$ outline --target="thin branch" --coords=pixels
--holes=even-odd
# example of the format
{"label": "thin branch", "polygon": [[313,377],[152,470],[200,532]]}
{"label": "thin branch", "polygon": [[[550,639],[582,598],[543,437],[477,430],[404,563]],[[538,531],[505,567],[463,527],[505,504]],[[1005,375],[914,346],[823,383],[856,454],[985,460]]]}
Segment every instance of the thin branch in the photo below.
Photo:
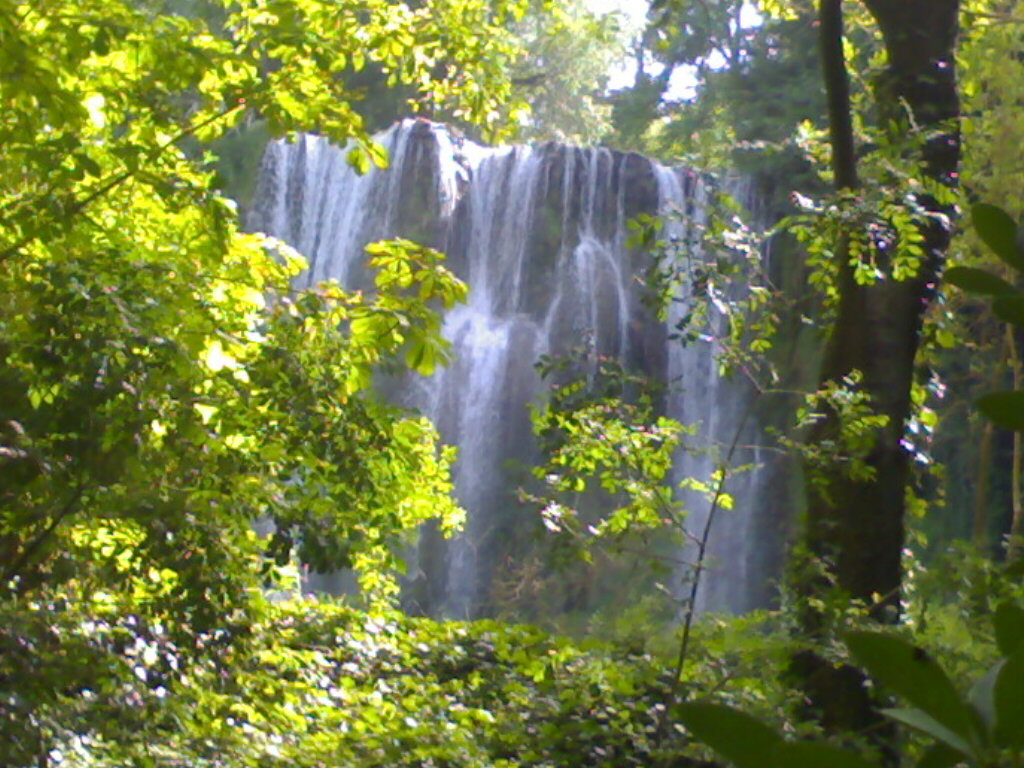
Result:
{"label": "thin branch", "polygon": [[688,653],[693,623],[696,613],[696,600],[702,576],[706,566],[706,558],[710,535],[717,514],[721,507],[721,502],[729,476],[728,469],[731,465],[739,444],[739,440],[758,398],[752,397],[747,404],[742,418],[735,431],[733,439],[726,456],[719,468],[719,476],[709,512],[698,543],[698,556],[690,591],[680,647],[674,671],[673,701],[677,692],[679,683]]}
{"label": "thin branch", "polygon": [[1003,24],[1024,24],[1024,17],[1016,16],[1009,12],[1001,13],[997,12],[975,11],[971,11],[970,15],[975,17],[997,22]]}
{"label": "thin branch", "polygon": [[689,653],[698,592],[706,566],[708,546],[713,525],[721,506],[721,501],[725,493],[725,486],[729,476],[728,470],[740,444],[740,438],[759,398],[755,395],[748,402],[739,423],[736,428],[726,456],[719,466],[719,476],[707,518],[697,544],[697,557],[688,597],[679,650],[673,670],[672,682],[665,708],[661,711],[657,731],[659,741],[663,738],[667,725],[671,705],[677,701],[683,673]]}
{"label": "thin branch", "polygon": [[7,585],[31,560],[46,541],[51,537],[58,527],[74,510],[82,496],[84,483],[80,480],[72,495],[64,505],[50,521],[48,525],[36,536],[12,563],[5,569],[0,583]]}

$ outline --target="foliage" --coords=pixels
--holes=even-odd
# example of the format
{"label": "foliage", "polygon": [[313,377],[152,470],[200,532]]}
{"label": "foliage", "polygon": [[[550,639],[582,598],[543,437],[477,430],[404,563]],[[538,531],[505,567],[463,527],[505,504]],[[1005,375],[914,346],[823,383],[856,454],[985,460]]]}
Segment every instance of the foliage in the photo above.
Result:
{"label": "foliage", "polygon": [[[1021,388],[1021,365],[1015,340],[1024,322],[1024,293],[1014,285],[993,272],[979,267],[955,266],[948,270],[946,276],[947,282],[969,292],[990,296],[995,317],[1007,326],[1006,338],[1015,389],[989,392],[978,398],[976,405],[983,415],[997,426],[1017,432],[1024,432],[1024,392]],[[1003,263],[1003,272],[1012,274],[1024,271],[1024,252],[1018,242],[1018,226],[1012,217],[1000,207],[980,202],[972,208],[972,221],[979,237]],[[1010,475],[1012,511],[1008,533],[1008,556],[1011,560],[1018,555],[1020,543],[1019,539],[1024,531],[1024,510],[1021,505],[1020,486],[1021,437],[1018,433],[1014,438],[1014,457]]]}
{"label": "foliage", "polygon": [[803,212],[786,218],[778,224],[779,230],[789,232],[807,248],[810,271],[809,282],[824,296],[826,317],[830,317],[839,299],[837,243],[843,243],[853,278],[858,285],[869,286],[889,279],[900,282],[912,281],[919,273],[925,257],[923,233],[936,216],[923,208],[918,198],[923,193],[946,204],[952,204],[956,197],[948,190],[931,183],[919,173],[919,169],[902,157],[907,148],[901,141],[899,147],[886,144],[877,147],[862,173],[872,182],[866,190],[855,195],[840,193],[818,201],[798,195]]}
{"label": "foliage", "polygon": [[[368,389],[375,367],[397,358],[426,373],[445,358],[437,310],[463,298],[466,288],[442,267],[438,253],[401,240],[372,247],[375,291],[351,294],[332,284],[295,294],[289,282],[303,266],[300,256],[260,235],[239,233],[234,206],[215,193],[213,176],[183,146],[214,140],[255,112],[274,135],[313,128],[350,143],[350,161],[358,168],[387,164],[385,153],[365,133],[351,93],[333,73],[370,62],[415,88],[419,98],[495,128],[510,87],[503,65],[514,53],[504,29],[519,4],[445,0],[414,8],[389,2],[217,2],[216,23],[110,0],[57,0],[41,5],[0,1],[0,89],[6,116],[0,131],[0,605],[3,653],[0,669],[0,762],[12,766],[45,763],[59,733],[139,747],[145,721],[197,663],[223,671],[251,636],[255,595],[298,555],[314,569],[357,566],[368,600],[389,600],[401,548],[421,520],[439,517],[450,531],[461,514],[450,499],[450,452],[437,450],[433,426],[381,403]],[[270,523],[271,535],[261,540],[251,526],[256,519]]]}
{"label": "foliage", "polygon": [[[534,472],[546,485],[546,494],[530,500],[545,502],[541,515],[550,532],[575,536],[617,537],[669,526],[680,528],[679,508],[670,486],[666,484],[675,454],[687,429],[668,418],[654,416],[650,394],[624,400],[626,387],[643,385],[642,381],[625,373],[614,360],[599,359],[592,380],[574,376],[564,383],[552,383],[550,401],[534,412],[534,430],[540,439],[547,461]],[[614,501],[600,519],[589,524],[576,506],[597,489]],[[568,358],[549,361],[545,375],[571,364]]]}
{"label": "foliage", "polygon": [[[999,319],[1017,328],[1024,326],[1024,293],[1002,277],[979,267],[955,266],[946,272],[946,281],[964,290],[992,297],[992,310]],[[999,207],[989,204],[979,203],[972,208],[972,220],[979,235],[993,253],[1015,272],[1024,272],[1024,250],[1018,246],[1017,225],[1011,216]],[[1024,391],[1014,390],[988,393],[978,400],[979,409],[999,426],[1016,431],[1024,431]]]}
{"label": "foliage", "polygon": [[[797,2],[783,14],[760,8],[757,14],[754,3],[723,0],[692,2],[665,0],[653,4],[643,42],[644,52],[654,63],[630,88],[612,95],[617,129],[613,142],[620,146],[717,172],[729,167],[757,177],[761,205],[771,218],[790,211],[788,196],[793,188],[818,190],[812,171],[795,138],[801,124],[823,125],[824,107],[819,80],[813,9],[809,3]],[[670,82],[693,80],[692,93],[671,97]]]}
{"label": "foliage", "polygon": [[[488,100],[489,113],[483,123],[479,114],[468,112],[458,100],[431,103],[425,100],[417,83],[394,77],[387,66],[370,56],[364,61],[348,58],[333,72],[350,98],[367,133],[376,133],[415,113],[446,124],[478,141],[499,138],[535,141],[554,140],[585,145],[594,144],[610,131],[610,108],[601,97],[610,73],[625,55],[624,35],[619,14],[592,12],[583,0],[515,0],[516,13],[496,14],[491,24],[500,24],[501,56],[490,62],[509,82],[504,98]],[[218,188],[244,206],[249,203],[260,168],[260,159],[269,137],[264,121],[253,116],[208,145],[214,156]],[[211,0],[197,0],[181,10],[186,16],[198,15],[214,22],[221,17]],[[448,61],[440,54],[432,64],[436,71],[464,68],[464,62]],[[514,2],[503,0],[496,7]]]}
{"label": "foliage", "polygon": [[[520,499],[536,511],[534,559],[507,577],[501,591],[509,596],[508,608],[523,604],[532,620],[546,621],[559,614],[564,614],[554,625],[563,629],[578,620],[595,627],[601,620],[590,615],[607,610],[617,614],[643,595],[648,607],[667,620],[672,611],[661,594],[651,594],[652,577],[663,578],[678,555],[675,550],[681,545],[683,510],[674,495],[671,475],[676,455],[686,436],[694,431],[656,413],[660,393],[650,380],[630,372],[615,359],[597,356],[585,344],[562,355],[541,357],[536,367],[550,386],[545,404],[532,408],[532,420],[541,459],[532,470],[532,478],[519,491]],[[548,607],[537,615],[536,606]]]}
{"label": "foliage", "polygon": [[[632,553],[634,565],[657,574],[684,575],[684,581],[698,581],[708,534],[687,529],[686,517],[695,504],[711,509],[711,520],[718,509],[731,510],[734,501],[726,489],[730,479],[752,467],[732,465],[737,433],[731,450],[695,443],[696,428],[659,414],[663,394],[644,378],[628,372],[615,360],[598,357],[588,372],[588,351],[580,350],[564,356],[540,359],[539,369],[551,381],[548,402],[533,411],[533,424],[545,460],[533,470],[541,489],[520,491],[523,499],[538,507],[543,524],[556,543],[554,549],[562,559],[571,554],[591,563],[596,552],[604,551]],[[679,477],[678,462],[682,453],[711,453],[711,466],[706,476]],[[681,553],[694,546],[699,553],[696,566],[678,567],[686,562]]]}
{"label": "foliage", "polygon": [[651,252],[650,263],[644,278],[647,303],[662,321],[670,321],[669,340],[684,346],[707,343],[715,355],[721,375],[738,374],[762,391],[778,381],[769,356],[787,299],[777,290],[763,266],[768,235],[750,224],[750,213],[724,189],[714,189],[698,213],[673,212],[662,220],[642,215],[629,222],[632,243]]}
{"label": "foliage", "polygon": [[[422,114],[455,127],[476,138],[494,138],[498,130],[522,140],[554,140],[587,145],[595,143],[608,132],[610,108],[600,100],[610,72],[625,56],[624,34],[619,13],[594,13],[583,0],[525,0],[518,2],[516,12],[497,16],[492,24],[502,23],[501,36],[506,44],[500,59],[493,62],[509,83],[503,99],[490,99],[488,120],[482,126],[479,114],[466,111],[457,101],[426,103],[415,82],[395,76],[392,68],[369,57],[360,67],[349,58],[335,71],[349,93],[359,97],[358,109],[368,131],[378,131],[411,114]],[[437,57],[433,66],[455,72],[464,67],[464,62]],[[245,131],[227,146],[232,154],[244,150],[244,143],[254,141]]]}
{"label": "foliage", "polygon": [[823,484],[826,473],[841,473],[855,480],[869,480],[874,477],[874,469],[865,462],[864,457],[870,453],[880,431],[888,425],[888,417],[875,411],[868,396],[857,388],[863,379],[860,373],[855,371],[840,382],[829,382],[817,392],[808,395],[797,411],[797,423],[800,428],[809,429],[820,423],[831,413],[839,419],[841,427],[833,438],[812,442],[802,442],[783,437],[781,441],[803,457],[809,468],[809,483]]}
{"label": "foliage", "polygon": [[521,116],[518,136],[525,140],[553,140],[587,146],[595,144],[611,131],[610,108],[600,97],[606,88],[610,72],[625,56],[623,24],[616,14],[600,15],[590,10],[584,0],[564,0],[554,3],[534,1],[531,10],[510,29],[525,52],[513,65],[511,73],[514,92],[530,106],[529,113]]}
{"label": "foliage", "polygon": [[172,692],[161,694],[156,686],[163,663],[144,651],[134,661],[138,698],[124,698],[110,729],[140,728],[140,740],[112,739],[92,734],[81,736],[63,723],[58,738],[65,764],[95,766],[137,764],[208,766],[477,766],[583,766],[646,765],[670,745],[657,746],[656,723],[665,683],[658,664],[644,654],[625,655],[597,646],[582,648],[533,628],[482,621],[471,624],[414,619],[397,614],[368,614],[333,605],[301,602],[264,605],[252,628],[255,641],[237,650],[229,666],[192,666]]}
{"label": "foliage", "polygon": [[1024,599],[1024,586],[1020,581],[1021,565],[996,562],[977,546],[965,541],[959,541],[952,544],[929,563],[909,559],[906,598],[906,624],[913,631],[915,642],[940,662],[961,689],[966,689],[980,669],[990,668],[998,659],[999,654],[990,620],[1000,604],[1007,603],[1021,604]]}
{"label": "foliage", "polygon": [[[932,544],[955,535],[970,536],[996,552],[1000,551],[1016,510],[1021,507],[1020,470],[1024,435],[1005,434],[981,414],[973,403],[987,391],[1020,387],[1017,342],[1009,327],[987,308],[985,296],[952,289],[943,291],[931,312],[925,332],[933,341],[923,362],[940,378],[947,393],[935,436],[934,457],[946,467],[947,478],[942,487],[946,500],[946,510],[937,510],[924,523]],[[964,139],[961,174],[967,194],[964,208],[977,201],[993,201],[1017,218],[1022,210],[1018,150],[1024,131],[1017,105],[1020,99],[1022,61],[1015,55],[1024,33],[1019,0],[970,0],[962,3],[960,42],[957,55],[963,116],[960,123]],[[974,226],[960,227],[951,250],[951,262],[959,266],[980,267],[1008,280],[1016,273],[985,245]]]}
{"label": "foliage", "polygon": [[[1019,49],[1024,29],[1021,19],[1022,4],[1017,0],[970,0],[963,3],[962,16],[963,33],[958,55],[961,66],[961,91],[964,102],[963,130],[965,139],[963,173],[974,200],[994,200],[1016,216],[1024,200],[1019,182],[1020,164],[1019,145],[1024,125],[1016,105],[1021,97],[1022,82],[1021,75],[1024,64],[1013,53]],[[957,250],[976,259],[983,250],[972,230],[964,229]]]}
{"label": "foliage", "polygon": [[[914,705],[910,708],[892,708],[881,710],[886,717],[919,732],[935,742],[922,756],[918,765],[934,768],[967,762],[976,766],[1019,765],[1024,749],[1024,709],[1019,693],[1024,687],[1024,608],[1005,602],[996,609],[993,619],[997,643],[1003,658],[972,686],[969,696],[963,697],[940,666],[922,649],[891,633],[857,631],[846,634],[845,643],[853,659],[866,668],[876,682]],[[696,703],[679,706],[680,717],[692,733],[712,746],[738,768],[767,765],[792,768],[823,764],[863,768],[876,764],[838,747],[814,741],[788,741],[758,719],[742,711],[719,704]]]}
{"label": "foliage", "polygon": [[[647,766],[659,762],[702,766],[703,749],[675,725],[660,729],[671,682],[661,659],[639,643],[626,646],[593,642],[575,643],[534,628],[491,621],[441,622],[389,613],[371,614],[332,604],[302,601],[256,605],[245,642],[235,642],[229,663],[192,664],[183,670],[150,636],[124,656],[126,678],[118,694],[84,701],[99,727],[84,733],[81,719],[57,718],[69,705],[64,701],[42,710],[53,717],[55,763],[73,766],[173,765],[206,766],[449,766]],[[779,664],[785,647],[774,616],[754,615],[740,618],[712,618],[695,629],[695,661],[683,683],[689,696],[713,691],[724,700],[776,721],[784,699],[765,672],[765,664]],[[633,630],[659,631],[651,624]]]}

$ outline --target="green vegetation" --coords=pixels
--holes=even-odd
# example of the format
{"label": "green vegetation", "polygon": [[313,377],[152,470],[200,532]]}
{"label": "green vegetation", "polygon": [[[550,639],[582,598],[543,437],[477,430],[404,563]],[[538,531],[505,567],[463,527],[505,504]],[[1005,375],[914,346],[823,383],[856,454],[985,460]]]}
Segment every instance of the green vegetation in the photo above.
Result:
{"label": "green vegetation", "polygon": [[[1014,0],[763,1],[754,22],[737,0],[656,1],[637,47],[635,86],[606,95],[607,71],[623,49],[620,23],[573,2],[330,0],[0,0],[0,576],[0,764],[7,766],[560,766],[779,765],[1024,765],[1024,619],[1021,557],[1024,408],[1019,171],[1022,4]],[[459,624],[396,614],[401,554],[428,519],[450,534],[462,522],[449,475],[452,458],[429,421],[386,404],[371,388],[375,371],[403,366],[426,374],[447,361],[440,314],[467,294],[436,251],[402,239],[368,247],[376,289],[361,294],[332,283],[296,292],[303,256],[240,228],[236,205],[217,190],[246,194],[255,155],[267,138],[311,130],[352,146],[348,161],[361,172],[389,161],[370,133],[404,111],[449,119],[483,135],[596,141],[718,167],[738,166],[771,183],[768,216],[790,214],[774,232],[788,263],[762,274],[730,266],[759,253],[729,215],[700,234],[712,256],[698,274],[653,263],[650,282],[663,303],[679,282],[727,288],[675,329],[680,343],[714,331],[726,347],[722,367],[750,376],[759,404],[783,397],[776,448],[794,455],[790,518],[799,518],[787,584],[773,610],[742,617],[695,616],[696,586],[674,608],[630,594],[588,624],[600,641],[492,621]],[[548,455],[525,497],[542,511],[553,560],[600,562],[605,580],[626,582],[621,554],[639,540],[654,572],[671,539],[696,538],[695,586],[703,568],[706,536],[687,534],[671,476],[672,455],[689,430],[659,414],[657,394],[610,362],[586,383],[563,377],[534,422]],[[354,607],[294,599],[297,563],[318,571],[354,567],[362,589]],[[715,515],[732,504],[728,483],[738,472],[728,447],[715,456],[715,476],[684,481]],[[946,491],[924,471],[933,431],[937,455],[954,443],[977,443],[977,451],[951,455]],[[974,546],[935,543],[936,519],[973,532]],[[695,72],[694,97],[665,100],[673,70]],[[953,237],[963,188],[979,197],[966,232]],[[947,375],[961,409],[942,410],[932,396]],[[643,244],[657,249],[657,222],[636,223]],[[992,302],[939,292],[941,280]],[[787,355],[812,349],[811,358],[784,368]],[[544,360],[547,373],[565,374],[564,361]]]}
{"label": "green vegetation", "polygon": [[[166,688],[195,664],[228,665],[250,628],[258,595],[296,555],[317,569],[362,565],[365,593],[376,602],[393,594],[396,553],[423,519],[438,518],[450,529],[461,515],[450,498],[449,453],[438,448],[432,425],[382,404],[368,389],[372,370],[395,356],[426,372],[445,354],[434,306],[449,306],[466,292],[429,249],[401,241],[376,247],[377,291],[369,297],[331,286],[297,295],[288,282],[301,268],[301,256],[239,231],[235,207],[215,192],[207,161],[183,150],[190,140],[211,142],[255,112],[278,134],[304,128],[355,141],[349,160],[358,167],[388,162],[354,110],[354,96],[331,72],[347,61],[358,70],[366,59],[415,87],[420,96],[487,123],[511,87],[501,64],[513,51],[501,22],[517,8],[454,0],[413,11],[387,2],[220,4],[221,25],[119,2],[53,2],[42,6],[0,2],[0,84],[6,115],[0,134],[0,294],[0,459],[0,579],[3,764],[44,764],[63,733],[87,735],[110,725],[108,708],[131,703],[133,655],[155,656],[168,664]],[[254,519],[272,523],[273,534],[261,540],[252,529]],[[435,69],[438,58],[460,63],[457,69]]]}
{"label": "green vegetation", "polygon": [[[915,706],[911,708],[891,708],[880,710],[884,716],[919,733],[935,742],[922,753],[918,766],[952,766],[966,762],[974,766],[1019,765],[1024,744],[1024,706],[1020,695],[1024,685],[1024,609],[1005,602],[994,613],[995,636],[1002,658],[972,686],[969,697],[962,697],[949,677],[923,650],[891,634],[864,631],[848,632],[843,639],[853,659],[868,670],[874,680]],[[768,765],[792,767],[828,764],[858,768],[867,768],[875,763],[859,758],[856,753],[819,742],[787,740],[748,713],[721,705],[696,703],[680,706],[680,718],[696,737],[708,743],[739,768]]]}

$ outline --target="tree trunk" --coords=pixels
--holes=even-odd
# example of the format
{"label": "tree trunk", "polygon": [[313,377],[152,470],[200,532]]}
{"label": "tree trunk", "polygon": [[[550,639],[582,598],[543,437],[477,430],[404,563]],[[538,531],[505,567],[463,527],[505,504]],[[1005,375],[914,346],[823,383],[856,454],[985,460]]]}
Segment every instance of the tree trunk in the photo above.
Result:
{"label": "tree trunk", "polygon": [[[820,374],[821,386],[841,382],[856,371],[861,375],[859,390],[868,397],[875,413],[888,417],[887,425],[876,432],[871,447],[860,458],[870,470],[872,477],[853,476],[841,466],[826,471],[807,465],[807,511],[801,549],[805,571],[797,563],[797,589],[809,596],[834,587],[842,596],[865,601],[876,619],[893,622],[899,614],[905,502],[910,465],[903,434],[911,409],[911,393],[922,317],[934,291],[950,240],[953,211],[926,197],[916,201],[934,215],[923,227],[926,258],[916,278],[899,281],[889,276],[865,286],[856,282],[845,239],[836,244],[839,297],[836,320],[824,352]],[[920,149],[923,173],[948,185],[955,185],[959,156],[959,139],[955,122],[960,110],[954,72],[958,0],[863,0],[883,33],[889,63],[875,90],[881,117],[927,138]],[[794,669],[822,723],[834,730],[861,730],[878,726],[860,674],[848,668],[836,669],[816,654],[806,653],[795,660]],[[829,104],[834,171],[838,190],[854,190],[858,184],[845,69],[842,63],[842,0],[820,0],[823,60]],[[809,441],[818,448],[836,443],[845,426],[833,411],[815,426]],[[804,632],[812,639],[822,639],[828,630],[822,612],[806,608],[801,615]]]}
{"label": "tree trunk", "polygon": [[979,447],[972,520],[972,542],[979,551],[984,551],[988,544],[988,504],[989,470],[992,460],[992,448],[994,436],[994,424],[986,418],[981,425],[982,432]]}

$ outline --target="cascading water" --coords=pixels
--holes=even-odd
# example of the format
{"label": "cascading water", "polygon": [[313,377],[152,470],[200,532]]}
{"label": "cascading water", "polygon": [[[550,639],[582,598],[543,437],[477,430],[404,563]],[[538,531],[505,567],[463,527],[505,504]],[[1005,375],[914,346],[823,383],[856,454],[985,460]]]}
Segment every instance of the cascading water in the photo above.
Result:
{"label": "cascading water", "polygon": [[[686,215],[669,219],[665,234],[685,242],[687,221],[702,214],[708,193],[704,180],[692,171],[664,167],[638,155],[553,144],[489,148],[454,139],[443,126],[409,119],[384,134],[392,168],[357,176],[346,162],[346,152],[317,137],[303,136],[293,143],[275,142],[268,148],[249,226],[287,241],[309,260],[305,285],[333,277],[354,288],[368,284],[362,265],[365,244],[397,236],[411,238],[446,251],[450,267],[471,286],[468,303],[448,312],[444,332],[453,345],[453,364],[432,377],[404,383],[392,396],[432,417],[446,442],[459,447],[454,479],[459,502],[470,512],[465,532],[449,543],[426,530],[408,590],[413,609],[460,619],[486,612],[495,567],[511,554],[507,546],[527,510],[516,502],[517,472],[537,459],[527,404],[541,399],[544,387],[533,365],[541,355],[556,355],[583,345],[592,360],[605,355],[660,381],[672,382],[666,402],[670,417],[699,426],[705,440],[729,443],[741,420],[745,397],[719,382],[710,348],[669,342],[666,330],[643,305],[639,282],[648,256],[629,246],[627,221],[640,214],[682,212]],[[742,610],[751,607],[751,581],[764,575],[748,572],[756,475],[729,487],[738,504],[713,535],[711,573],[701,594],[704,608]],[[709,456],[679,457],[676,479],[695,474],[706,481],[714,467]],[[695,498],[692,531],[701,528],[708,504]]]}

